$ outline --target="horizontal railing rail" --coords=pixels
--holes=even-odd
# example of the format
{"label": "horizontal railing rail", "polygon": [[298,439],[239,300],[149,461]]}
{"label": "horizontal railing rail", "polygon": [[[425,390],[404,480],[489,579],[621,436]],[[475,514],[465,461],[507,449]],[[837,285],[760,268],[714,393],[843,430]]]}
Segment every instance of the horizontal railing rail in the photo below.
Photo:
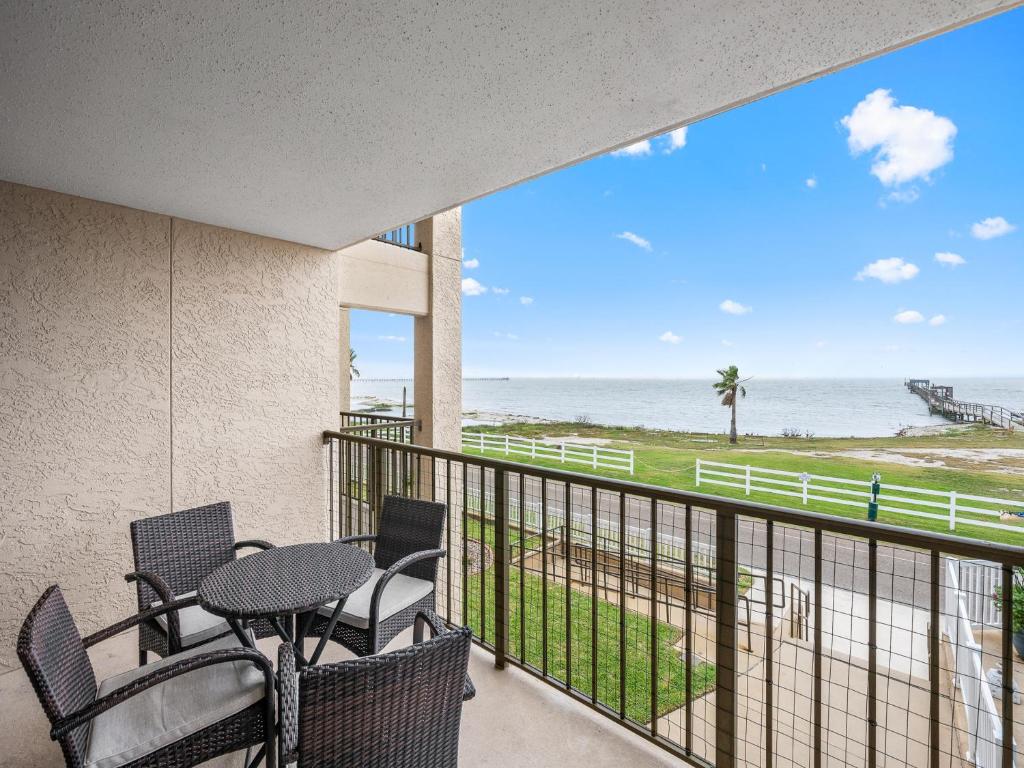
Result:
{"label": "horizontal railing rail", "polygon": [[[958,762],[971,745],[959,715],[949,639],[943,632],[941,605],[947,564],[961,559],[993,562],[1000,575],[999,593],[976,598],[994,602],[998,625],[988,627],[989,650],[979,656],[982,664],[1012,670],[1012,573],[1024,565],[1024,549],[1006,545],[649,485],[491,457],[422,447],[336,430],[324,432],[329,471],[331,524],[334,535],[374,533],[383,495],[396,494],[442,501],[448,506],[444,543],[449,555],[438,569],[438,611],[449,623],[471,625],[476,642],[493,653],[496,666],[516,665],[696,766],[822,766],[827,759],[869,767],[898,765],[937,768]],[[1011,674],[1002,685],[1001,733],[1011,733],[1014,707]],[[996,749],[1003,760],[1012,760],[1012,740]],[[796,609],[787,602],[791,595],[802,596]]]}

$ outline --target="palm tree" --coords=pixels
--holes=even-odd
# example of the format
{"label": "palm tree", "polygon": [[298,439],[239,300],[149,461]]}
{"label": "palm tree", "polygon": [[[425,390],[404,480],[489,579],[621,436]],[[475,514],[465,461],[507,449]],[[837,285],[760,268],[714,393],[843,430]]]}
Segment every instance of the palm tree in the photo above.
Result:
{"label": "palm tree", "polygon": [[736,403],[737,397],[746,397],[746,391],[742,384],[750,379],[740,379],[737,366],[732,365],[725,369],[719,369],[717,372],[721,379],[713,384],[713,387],[718,395],[721,396],[721,405],[731,407],[730,444],[737,444],[736,413]]}
{"label": "palm tree", "polygon": [[355,362],[357,358],[356,352],[350,346],[350,381],[361,376],[360,371],[355,366]]}

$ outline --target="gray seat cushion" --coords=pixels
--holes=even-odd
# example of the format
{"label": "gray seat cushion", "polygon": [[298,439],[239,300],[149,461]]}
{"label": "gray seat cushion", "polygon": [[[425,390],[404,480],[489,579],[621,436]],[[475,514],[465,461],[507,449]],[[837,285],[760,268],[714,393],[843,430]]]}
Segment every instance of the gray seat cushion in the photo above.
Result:
{"label": "gray seat cushion", "polygon": [[[231,633],[230,627],[224,619],[208,612],[198,605],[192,605],[178,611],[182,647],[187,648],[200,644],[217,637]],[[158,623],[166,633],[168,623],[167,614],[163,614],[155,618]],[[175,596],[181,598],[194,596],[197,592],[194,591]],[[155,607],[163,603],[159,599],[151,603]]]}
{"label": "gray seat cushion", "polygon": [[[118,768],[240,712],[263,699],[265,691],[263,672],[250,662],[237,661],[211,665],[170,679],[134,696],[99,715],[91,723],[86,759],[86,768]],[[217,640],[200,648],[191,649],[109,678],[100,683],[98,693],[102,696],[147,674],[186,658],[219,649],[238,647],[238,642],[232,637]]]}
{"label": "gray seat cushion", "polygon": [[[383,620],[410,606],[433,592],[433,582],[411,577],[399,573],[388,582],[380,601],[378,620]],[[365,629],[369,627],[370,602],[375,586],[385,571],[376,567],[368,582],[350,595],[345,603],[339,621],[354,627]],[[337,602],[332,602],[321,607],[318,612],[323,616],[331,617]]]}

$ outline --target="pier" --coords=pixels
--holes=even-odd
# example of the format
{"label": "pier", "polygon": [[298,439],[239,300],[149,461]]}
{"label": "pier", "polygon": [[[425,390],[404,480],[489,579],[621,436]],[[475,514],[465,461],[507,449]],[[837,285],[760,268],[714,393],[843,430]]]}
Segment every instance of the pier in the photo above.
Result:
{"label": "pier", "polygon": [[904,384],[909,390],[923,399],[927,404],[931,413],[939,414],[952,421],[983,423],[1010,430],[1024,428],[1024,413],[1001,406],[955,400],[952,386],[933,384],[927,379],[908,379]]}

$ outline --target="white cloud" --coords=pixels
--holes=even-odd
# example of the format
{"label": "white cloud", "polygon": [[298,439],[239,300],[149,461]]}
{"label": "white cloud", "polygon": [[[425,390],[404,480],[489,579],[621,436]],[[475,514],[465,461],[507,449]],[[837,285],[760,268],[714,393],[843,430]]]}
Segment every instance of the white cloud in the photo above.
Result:
{"label": "white cloud", "polygon": [[651,154],[651,145],[650,141],[645,139],[612,152],[612,156],[620,157],[621,156],[643,156]]}
{"label": "white cloud", "polygon": [[476,269],[479,265],[479,260],[475,258],[463,260],[463,264],[466,269]]}
{"label": "white cloud", "polygon": [[382,335],[377,337],[380,341],[399,342],[404,342],[407,340],[405,336],[389,335]]}
{"label": "white cloud", "polygon": [[668,141],[668,145],[664,151],[668,154],[686,146],[687,138],[687,132],[688,128],[685,126],[672,131],[665,135]]}
{"label": "white cloud", "polygon": [[886,259],[881,259],[867,265],[856,275],[855,280],[863,280],[870,278],[877,279],[884,283],[891,284],[911,279],[919,273],[919,269],[915,264],[904,262],[902,258],[895,257]]}
{"label": "white cloud", "polygon": [[825,348],[828,344],[828,342],[824,340],[819,340],[814,343],[814,347],[817,349],[821,349]]}
{"label": "white cloud", "polygon": [[933,111],[910,106],[897,106],[889,90],[877,89],[866,96],[840,123],[849,131],[848,145],[853,155],[876,149],[871,171],[884,186],[894,186],[919,178],[929,181],[929,174],[953,160],[953,141],[957,132],[955,124],[948,118],[936,115]]}
{"label": "white cloud", "polygon": [[808,188],[813,189],[817,187],[818,183],[817,179],[813,176],[805,179],[805,184]]}
{"label": "white cloud", "polygon": [[922,322],[924,319],[923,315],[919,312],[915,310],[905,310],[897,313],[893,318],[895,322],[902,324],[914,324]]}
{"label": "white cloud", "polygon": [[519,339],[518,335],[512,333],[495,331],[494,334],[495,337],[508,340],[517,340]]}
{"label": "white cloud", "polygon": [[510,293],[510,289],[498,287],[492,287],[492,292],[497,295],[506,295]]}
{"label": "white cloud", "polygon": [[987,240],[1006,235],[1016,230],[1016,226],[1010,223],[1004,217],[998,216],[987,218],[972,225],[971,230],[972,236],[978,239]]}
{"label": "white cloud", "polygon": [[958,254],[950,252],[938,252],[934,254],[934,259],[941,264],[949,266],[954,268],[962,265],[966,263],[966,260]]}
{"label": "white cloud", "polygon": [[720,310],[726,313],[734,315],[743,315],[752,312],[752,307],[744,305],[731,299],[725,299],[719,306]]}
{"label": "white cloud", "polygon": [[930,326],[937,327],[945,324],[947,320],[944,314],[939,314],[934,316],[928,321]]}
{"label": "white cloud", "polygon": [[734,347],[735,343],[732,341],[727,339],[723,339],[720,344],[724,347]]}
{"label": "white cloud", "polygon": [[520,296],[520,303],[523,305],[529,305],[533,304],[534,300],[532,297],[526,296]]}
{"label": "white cloud", "polygon": [[625,231],[615,235],[616,238],[628,241],[640,248],[648,251],[652,251],[652,246],[649,240],[629,231]]}
{"label": "white cloud", "polygon": [[675,345],[679,344],[682,340],[682,337],[677,335],[670,331],[666,331],[658,337],[659,341]]}
{"label": "white cloud", "polygon": [[919,189],[915,186],[893,190],[883,199],[879,201],[880,207],[885,207],[886,202],[890,202],[910,204],[919,199],[920,195]]}
{"label": "white cloud", "polygon": [[462,278],[461,289],[463,294],[467,296],[478,296],[487,292],[488,288],[473,278]]}

